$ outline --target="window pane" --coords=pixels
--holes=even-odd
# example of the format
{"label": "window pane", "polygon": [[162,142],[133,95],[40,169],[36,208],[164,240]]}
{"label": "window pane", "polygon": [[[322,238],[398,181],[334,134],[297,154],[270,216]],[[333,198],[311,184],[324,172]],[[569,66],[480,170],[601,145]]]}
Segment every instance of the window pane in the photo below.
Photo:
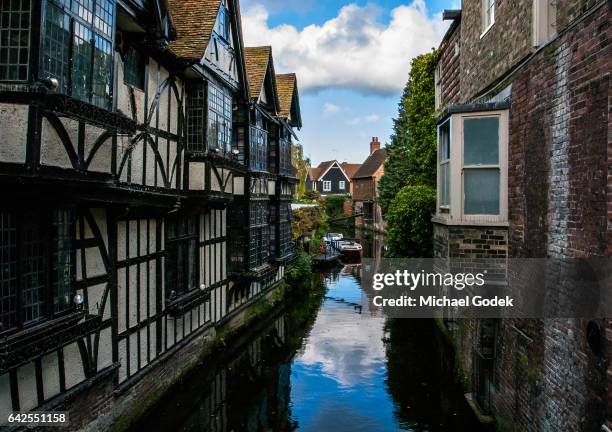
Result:
{"label": "window pane", "polygon": [[5,212],[0,212],[0,331],[8,329],[17,324],[16,315],[17,260],[16,253],[16,219],[13,213]]}
{"label": "window pane", "polygon": [[72,12],[73,12],[82,19],[90,23],[92,22],[93,14],[93,0],[72,0]]}
{"label": "window pane", "polygon": [[69,308],[71,304],[72,290],[72,251],[73,247],[72,242],[72,234],[73,230],[72,215],[69,210],[58,210],[53,212],[53,285],[54,307],[55,312],[61,312]]}
{"label": "window pane", "polygon": [[97,0],[96,4],[95,23],[95,27],[104,34],[110,38],[112,36],[113,26],[114,2],[110,0]]}
{"label": "window pane", "polygon": [[187,98],[187,146],[188,150],[196,152],[201,152],[205,151],[204,136],[206,116],[206,88],[204,84],[197,83],[188,85]]}
{"label": "window pane", "polygon": [[440,166],[440,206],[446,206],[450,205],[450,163],[446,163],[441,165]]}
{"label": "window pane", "polygon": [[20,81],[24,81],[28,79],[30,12],[30,0],[0,0],[0,80]]}
{"label": "window pane", "polygon": [[72,96],[77,99],[88,102],[90,101],[91,85],[92,49],[92,36],[90,30],[79,22],[75,22],[74,27],[75,31],[73,39],[74,46],[73,51],[72,80]]}
{"label": "window pane", "polygon": [[111,109],[111,90],[113,69],[112,66],[112,51],[111,44],[108,40],[96,35],[95,40],[94,62],[93,69],[93,94],[92,103],[102,108],[109,110]]}
{"label": "window pane", "polygon": [[126,55],[124,66],[124,80],[125,84],[131,85],[139,89],[144,90],[145,72],[145,68],[146,60],[144,54],[140,51],[134,48],[131,48]]}
{"label": "window pane", "polygon": [[21,250],[21,279],[23,299],[23,319],[25,324],[37,321],[43,317],[45,274],[45,266],[44,235],[42,228],[36,214],[30,213],[24,216],[23,221],[23,238]]}
{"label": "window pane", "polygon": [[464,214],[479,214],[498,215],[500,212],[500,173],[499,169],[464,169]]}
{"label": "window pane", "polygon": [[439,160],[442,161],[450,159],[450,122],[447,122],[440,126],[439,131],[438,141],[439,147]]}
{"label": "window pane", "polygon": [[498,165],[499,161],[499,117],[488,117],[484,118],[465,119],[463,123],[464,131],[464,165]]}
{"label": "window pane", "polygon": [[46,11],[42,59],[41,67],[43,74],[49,77],[57,78],[59,85],[58,91],[61,93],[66,93],[67,89],[69,65],[70,29],[70,21],[69,16],[56,7],[52,3],[47,3]]}
{"label": "window pane", "polygon": [[217,148],[226,152],[231,152],[232,132],[231,126],[232,124],[232,96],[226,89],[218,87],[209,83],[208,86],[208,114],[209,118],[208,123],[208,148],[213,150]]}

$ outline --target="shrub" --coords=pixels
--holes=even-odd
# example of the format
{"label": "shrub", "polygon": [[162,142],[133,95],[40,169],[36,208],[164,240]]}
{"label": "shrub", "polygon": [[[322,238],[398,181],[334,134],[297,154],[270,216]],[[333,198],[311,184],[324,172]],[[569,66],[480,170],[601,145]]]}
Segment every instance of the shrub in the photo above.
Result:
{"label": "shrub", "polygon": [[305,200],[316,201],[321,197],[320,193],[317,191],[306,191],[303,196],[303,197]]}
{"label": "shrub", "polygon": [[295,263],[286,273],[286,280],[289,285],[293,287],[299,286],[302,282],[307,281],[312,269],[312,261],[309,255],[304,254],[300,254]]}
{"label": "shrub", "polygon": [[341,217],[344,215],[343,211],[343,207],[344,203],[347,199],[347,197],[343,195],[333,195],[325,198],[325,205],[326,213],[330,218]]}
{"label": "shrub", "polygon": [[390,203],[387,218],[387,238],[388,252],[390,256],[401,257],[411,256],[428,257],[432,256],[433,248],[433,228],[431,220],[432,215],[435,211],[436,196],[434,188],[427,186],[404,186]]}

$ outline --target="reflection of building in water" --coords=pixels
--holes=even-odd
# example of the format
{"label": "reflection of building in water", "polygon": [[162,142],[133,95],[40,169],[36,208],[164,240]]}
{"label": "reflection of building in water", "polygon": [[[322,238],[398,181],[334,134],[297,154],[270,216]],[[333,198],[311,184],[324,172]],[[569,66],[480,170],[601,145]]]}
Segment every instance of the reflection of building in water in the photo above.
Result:
{"label": "reflection of building in water", "polygon": [[[438,123],[438,189],[434,229],[435,257],[465,260],[548,257],[556,259],[611,256],[612,248],[610,233],[611,201],[609,128],[611,47],[596,47],[592,37],[607,39],[610,16],[609,2],[594,0],[586,8],[580,0],[546,1],[518,1],[513,7],[496,1],[463,0],[462,10],[446,11],[443,18],[453,21],[441,44],[435,76]],[[612,321],[580,319],[499,320],[446,321],[456,344],[460,364],[469,376],[476,408],[514,430],[545,431],[553,430],[596,431],[612,427],[612,405],[609,400],[612,388]],[[534,276],[523,269],[507,281],[511,289]],[[584,295],[579,275],[566,289]],[[548,275],[573,275],[575,270],[550,268]]]}
{"label": "reflection of building in water", "polygon": [[[161,412],[155,412],[150,415],[151,428],[155,427],[160,430],[223,432],[237,431],[256,432],[263,430],[284,431],[291,430],[289,402],[290,394],[290,360],[291,350],[288,346],[284,316],[277,319],[271,327],[240,349],[239,354],[200,381],[198,376],[191,377],[182,388],[175,389],[176,395],[167,395],[173,402],[177,397],[181,399],[179,403],[163,405]],[[138,425],[137,430],[150,429],[148,424]]]}

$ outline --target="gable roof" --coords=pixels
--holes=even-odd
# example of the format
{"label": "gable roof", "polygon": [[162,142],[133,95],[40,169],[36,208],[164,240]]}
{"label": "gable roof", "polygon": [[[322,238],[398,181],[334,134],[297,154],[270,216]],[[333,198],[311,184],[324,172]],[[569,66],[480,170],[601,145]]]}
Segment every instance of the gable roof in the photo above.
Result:
{"label": "gable roof", "polygon": [[245,63],[251,98],[255,99],[259,98],[265,79],[271,57],[271,46],[263,46],[261,47],[245,47],[244,52]]}
{"label": "gable roof", "polygon": [[178,57],[199,61],[204,55],[209,43],[214,28],[221,3],[221,0],[167,0],[170,16],[176,31],[176,39],[169,43],[169,50]]}
{"label": "gable roof", "polygon": [[353,176],[352,178],[363,178],[372,177],[380,167],[386,160],[386,151],[383,147],[383,149],[379,149],[373,152],[365,161]]}
{"label": "gable roof", "polygon": [[317,181],[321,180],[334,165],[337,165],[345,177],[350,181],[350,177],[349,177],[341,164],[336,160],[332,160],[326,161],[321,162],[317,168],[310,168],[309,171],[310,181]]}
{"label": "gable roof", "polygon": [[361,164],[343,162],[341,165],[342,168],[345,172],[349,179],[351,179],[359,168],[361,167]]}
{"label": "gable roof", "polygon": [[[290,117],[294,126],[301,128],[302,124],[299,102],[299,97],[297,85],[297,79],[296,74],[292,73],[287,74],[280,74],[276,76],[277,90],[280,104],[279,117],[286,118]],[[295,112],[291,111],[295,108]]]}

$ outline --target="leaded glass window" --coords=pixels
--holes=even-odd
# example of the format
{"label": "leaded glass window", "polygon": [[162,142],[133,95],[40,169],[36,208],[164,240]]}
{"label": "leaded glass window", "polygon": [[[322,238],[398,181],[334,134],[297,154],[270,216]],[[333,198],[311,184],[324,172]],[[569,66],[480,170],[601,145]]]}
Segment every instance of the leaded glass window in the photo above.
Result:
{"label": "leaded glass window", "polygon": [[268,135],[267,131],[259,127],[251,126],[250,129],[250,160],[249,169],[257,171],[268,171]]}
{"label": "leaded glass window", "polygon": [[284,175],[291,175],[292,171],[291,160],[291,142],[286,139],[280,139],[279,160],[279,174]]}
{"label": "leaded glass window", "polygon": [[45,10],[45,30],[43,40],[42,62],[41,69],[50,77],[56,78],[59,83],[58,91],[62,93],[67,92],[67,87],[68,81],[66,78],[69,72],[70,48],[70,40],[71,36],[70,25],[70,17],[52,3],[48,3]]}
{"label": "leaded glass window", "polygon": [[207,132],[208,142],[208,148],[212,150],[217,149],[226,152],[231,152],[232,136],[232,97],[230,93],[227,89],[209,83],[208,88],[208,128]]}
{"label": "leaded glass window", "polygon": [[93,75],[93,86],[92,103],[105,109],[110,110],[112,77],[112,47],[110,42],[105,38],[95,35],[95,41]]}
{"label": "leaded glass window", "polygon": [[112,100],[114,19],[115,9],[115,0],[47,0],[45,6],[45,17],[43,27],[43,43],[41,59],[41,71],[43,75],[57,79],[59,83],[59,91],[68,94],[77,99],[94,104],[105,109],[111,109]]}
{"label": "leaded glass window", "polygon": [[52,250],[53,264],[53,294],[54,312],[62,312],[69,308],[71,304],[73,271],[72,270],[74,265],[73,260],[73,249],[74,251],[72,231],[73,230],[72,217],[72,212],[68,210],[55,210],[53,217],[53,246]]}
{"label": "leaded glass window", "polygon": [[249,223],[250,227],[249,232],[249,267],[252,269],[263,265],[267,263],[269,258],[270,236],[269,231],[269,203],[266,201],[256,201],[249,204]]}
{"label": "leaded glass window", "polygon": [[197,221],[195,216],[187,215],[180,215],[166,219],[165,227],[166,241],[166,256],[165,260],[166,276],[166,293],[167,297],[172,298],[190,291],[197,287],[198,239],[197,232]]}
{"label": "leaded glass window", "polygon": [[30,0],[0,0],[0,80],[13,81],[24,81],[28,79],[28,74],[30,27],[30,9],[31,5]]}
{"label": "leaded glass window", "polygon": [[205,148],[206,104],[206,86],[202,83],[190,83],[187,90],[186,114],[187,150],[194,152],[203,152],[207,149]]}
{"label": "leaded glass window", "polygon": [[[72,211],[67,209],[57,209],[50,212],[41,212],[37,210],[17,211],[0,211],[0,332],[51,318],[72,308],[72,296],[74,292],[74,224]],[[49,307],[52,298],[53,308]]]}

